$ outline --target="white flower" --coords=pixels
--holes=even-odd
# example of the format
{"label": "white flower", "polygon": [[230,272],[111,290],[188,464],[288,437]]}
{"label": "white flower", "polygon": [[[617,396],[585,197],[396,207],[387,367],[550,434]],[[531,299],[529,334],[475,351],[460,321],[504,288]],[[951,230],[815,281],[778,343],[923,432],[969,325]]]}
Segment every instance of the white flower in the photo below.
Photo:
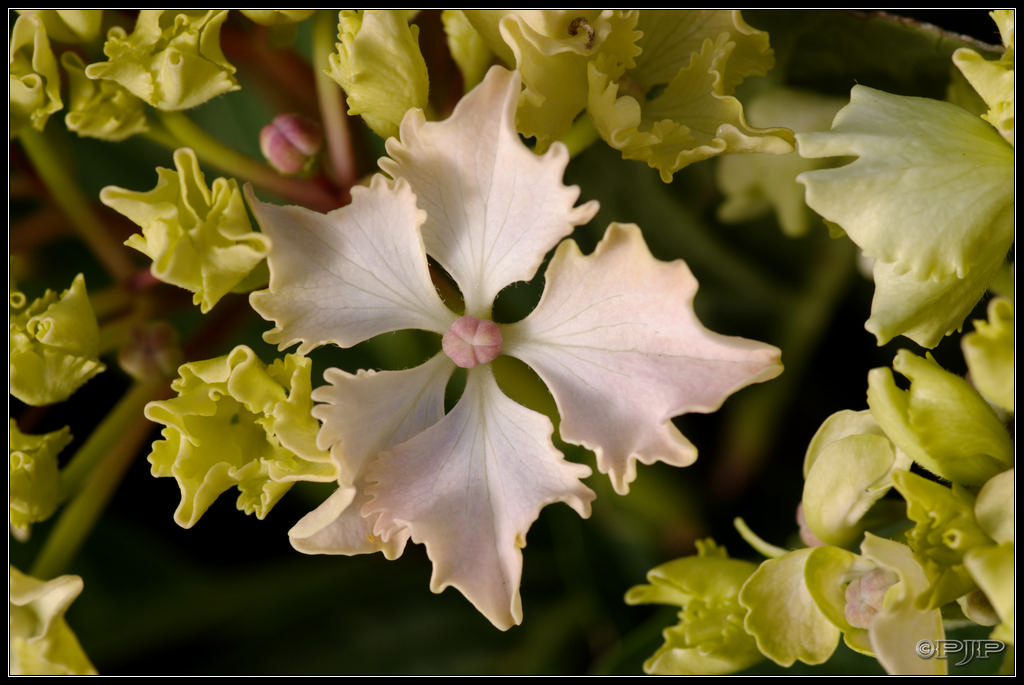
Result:
{"label": "white flower", "polygon": [[[636,226],[613,224],[594,252],[585,257],[571,240],[560,243],[546,272],[545,292],[535,310],[518,323],[496,324],[490,314],[496,295],[509,284],[532,279],[550,249],[597,213],[596,201],[574,206],[580,191],[561,182],[569,154],[559,143],[540,156],[523,145],[514,127],[520,75],[495,66],[446,121],[427,123],[419,110],[409,111],[380,164],[384,172],[353,192],[352,204],[324,215],[299,207],[278,207],[249,198],[260,225],[271,240],[269,289],[252,294],[253,308],[276,325],[266,340],[304,353],[320,345],[351,346],[383,333],[405,329],[433,331],[443,337],[443,351],[414,369],[350,372],[332,368],[324,374],[329,384],[314,391],[322,448],[330,449],[339,466],[339,490],[291,530],[293,546],[310,553],[353,554],[380,551],[394,559],[409,540],[424,544],[434,565],[432,590],[455,586],[494,624],[503,630],[522,620],[519,588],[526,533],[544,505],[563,501],[587,517],[594,493],[581,482],[591,469],[566,461],[552,443],[553,422],[507,397],[497,385],[490,362],[503,353],[529,364],[547,384],[560,412],[562,440],[590,448],[618,491],[625,494],[639,462],[689,465],[697,449],[672,425],[671,418],[688,411],[714,412],[731,392],[780,373],[779,350],[764,344],[711,333],[698,322],[691,307],[697,284],[685,263],[655,261]],[[427,255],[444,268],[461,289],[466,313],[460,317],[446,306],[431,283]],[[456,364],[468,369],[464,392],[447,414],[443,394]]]}

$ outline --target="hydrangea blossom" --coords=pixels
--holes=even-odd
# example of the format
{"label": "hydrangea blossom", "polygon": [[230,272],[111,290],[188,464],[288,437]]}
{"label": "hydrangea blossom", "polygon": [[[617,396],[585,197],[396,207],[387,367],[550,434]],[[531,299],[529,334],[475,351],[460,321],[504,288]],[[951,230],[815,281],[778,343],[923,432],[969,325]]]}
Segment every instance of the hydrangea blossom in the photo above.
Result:
{"label": "hydrangea blossom", "polygon": [[[351,554],[380,551],[390,558],[400,555],[407,541],[424,544],[434,566],[432,590],[455,586],[495,625],[504,630],[522,619],[519,586],[526,533],[544,505],[562,501],[587,517],[594,493],[580,481],[591,473],[587,466],[568,462],[554,446],[552,420],[510,399],[500,388],[490,363],[500,354],[516,357],[533,368],[547,385],[559,410],[561,439],[594,451],[598,470],[609,475],[617,492],[625,493],[636,474],[636,462],[689,465],[697,450],[670,421],[676,414],[714,411],[732,392],[780,373],[779,350],[766,344],[712,333],[697,320],[691,306],[697,285],[685,263],[654,260],[636,226],[613,224],[592,254],[584,256],[572,240],[559,244],[546,272],[546,287],[534,311],[518,322],[500,325],[491,318],[495,296],[509,284],[531,279],[552,247],[597,213],[596,201],[575,206],[579,189],[561,184],[569,154],[560,143],[539,156],[522,144],[515,127],[520,75],[495,66],[445,121],[427,123],[419,109],[409,112],[379,165],[387,173],[354,190],[352,204],[326,214],[249,200],[260,226],[271,239],[269,289],[251,294],[253,308],[276,326],[264,336],[284,349],[297,343],[300,354],[329,343],[346,348],[383,333],[417,328],[443,336],[443,351],[413,369],[349,372],[333,368],[325,373],[328,384],[314,391],[321,448],[329,448],[339,467],[339,489],[291,530],[293,545],[305,552]],[[457,282],[466,308],[460,316],[447,307],[431,281],[428,255]],[[465,387],[458,402],[445,414],[445,387],[458,365],[467,369]]]}

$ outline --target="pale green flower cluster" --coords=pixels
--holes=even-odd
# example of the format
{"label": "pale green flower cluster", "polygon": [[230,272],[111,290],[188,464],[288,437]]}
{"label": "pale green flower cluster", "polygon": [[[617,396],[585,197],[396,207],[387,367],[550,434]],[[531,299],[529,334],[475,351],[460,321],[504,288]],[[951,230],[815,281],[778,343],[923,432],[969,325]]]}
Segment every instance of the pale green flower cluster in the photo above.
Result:
{"label": "pale green flower cluster", "polygon": [[[1014,462],[1011,436],[1000,417],[1012,412],[1012,407],[992,407],[966,380],[940,368],[934,361],[901,350],[893,366],[911,380],[907,391],[895,387],[889,369],[875,369],[869,376],[868,411],[840,411],[825,421],[810,443],[805,458],[800,537],[806,546],[790,550],[767,545],[742,525],[741,531],[768,559],[758,564],[735,559],[736,568],[745,563],[745,572],[730,575],[710,561],[706,552],[662,565],[648,576],[653,585],[633,588],[625,599],[696,607],[730,598],[727,622],[711,611],[683,611],[678,625],[665,631],[666,643],[644,666],[649,673],[680,674],[707,672],[709,656],[720,656],[715,672],[737,672],[765,658],[787,668],[798,661],[812,666],[829,661],[842,639],[851,650],[875,658],[889,673],[908,675],[945,674],[947,661],[923,657],[917,645],[946,640],[946,623],[951,620],[991,627],[990,637],[1013,651]],[[696,589],[692,578],[713,579],[728,586]],[[657,592],[653,588],[688,588],[689,594]],[[1012,357],[1002,373],[1012,375]],[[983,364],[998,364],[998,357],[988,357]]]}
{"label": "pale green flower cluster", "polygon": [[[624,158],[641,160],[659,171],[667,183],[678,170],[694,162],[727,153],[754,152],[781,154],[792,151],[792,133],[784,128],[756,129],[747,123],[734,89],[747,78],[765,74],[774,63],[767,34],[750,27],[736,10],[565,10],[444,10],[443,21],[452,55],[459,67],[467,90],[478,83],[487,67],[495,59],[522,73],[523,87],[517,111],[517,127],[524,136],[535,139],[539,151],[564,138],[578,125],[592,126],[609,145],[622,152]],[[338,53],[332,56],[330,74],[347,91],[350,113],[361,114],[369,126],[382,137],[396,135],[402,116],[411,108],[428,108],[428,75],[410,13],[404,10],[341,11]]]}
{"label": "pale green flower cluster", "polygon": [[[947,625],[973,624],[987,627],[1005,649],[1004,671],[1013,667],[1014,623],[1014,443],[1009,425],[1014,415],[1014,301],[1011,293],[990,298],[987,320],[977,320],[959,342],[969,372],[966,377],[947,371],[930,355],[898,350],[891,368],[872,369],[867,378],[867,409],[839,411],[826,419],[810,442],[804,460],[804,487],[798,516],[803,547],[788,549],[768,545],[740,522],[741,532],[767,559],[729,581],[731,628],[724,630],[717,614],[680,614],[680,624],[666,631],[666,644],[644,666],[649,673],[692,673],[704,667],[700,659],[712,654],[732,654],[723,672],[736,672],[751,665],[750,639],[756,643],[757,656],[785,666],[826,663],[842,640],[855,652],[875,658],[889,674],[922,675],[947,673],[947,661],[919,648],[945,640]],[[1013,11],[993,13],[1006,44],[1004,58],[990,63],[968,49],[955,52],[954,60],[989,108],[982,118],[948,102],[895,95],[857,85],[829,128],[817,121],[796,135],[802,158],[855,158],[844,166],[798,172],[808,205],[848,236],[874,262],[875,300],[867,327],[882,344],[902,335],[930,349],[959,329],[988,290],[998,294],[1014,239],[1013,62]],[[738,216],[771,199],[785,226],[801,225],[786,208],[784,185],[752,179],[734,180],[726,213]],[[651,573],[655,587],[683,587],[702,574],[726,579],[701,550],[697,556],[666,564]],[[720,588],[684,596],[639,587],[626,594],[629,603],[644,595],[660,603],[687,605],[724,596]],[[745,161],[723,171],[742,171]],[[780,177],[794,177],[776,164]],[[684,632],[703,639],[679,639]]]}

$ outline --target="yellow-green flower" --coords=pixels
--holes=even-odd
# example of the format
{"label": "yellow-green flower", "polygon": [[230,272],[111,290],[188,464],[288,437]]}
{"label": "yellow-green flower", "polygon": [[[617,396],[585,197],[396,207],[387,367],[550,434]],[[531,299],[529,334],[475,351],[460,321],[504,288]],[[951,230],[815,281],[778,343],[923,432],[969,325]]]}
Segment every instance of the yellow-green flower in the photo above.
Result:
{"label": "yellow-green flower", "polygon": [[51,115],[63,107],[60,89],[61,85],[57,61],[50,44],[43,21],[37,14],[23,14],[16,19],[10,38],[9,81],[9,97],[10,133],[12,137],[28,126],[41,131]]}
{"label": "yellow-green flower", "polygon": [[68,77],[69,89],[69,106],[65,118],[66,127],[81,136],[95,138],[112,142],[119,142],[148,129],[146,105],[122,86],[114,81],[89,79],[85,74],[86,65],[78,54],[70,51],[62,54],[61,63]]}
{"label": "yellow-green flower", "polygon": [[892,487],[894,472],[910,469],[910,460],[902,451],[895,448],[869,411],[841,411],[829,417],[822,425],[811,441],[805,457],[804,470],[805,481],[802,499],[802,510],[806,524],[820,542],[841,547],[849,547],[860,541],[864,532],[873,523],[869,513]]}
{"label": "yellow-green flower", "polygon": [[839,112],[830,131],[797,134],[800,154],[809,158],[856,157],[855,161],[840,167],[802,173],[797,179],[806,186],[806,203],[824,218],[838,225],[874,264],[875,295],[866,328],[875,335],[880,345],[901,334],[926,347],[934,347],[945,335],[959,329],[1004,264],[1014,240],[1014,150],[987,121],[952,104],[931,99],[894,95],[859,85],[852,89],[850,103]]}
{"label": "yellow-green flower", "polygon": [[168,10],[142,9],[139,14],[134,30],[129,35],[121,26],[110,28],[103,50],[109,61],[90,64],[86,69],[87,77],[115,81],[155,108],[172,111],[195,107],[217,96],[239,88],[234,75],[236,68],[227,61],[220,47],[220,30],[229,10]]}
{"label": "yellow-green flower", "polygon": [[53,41],[74,44],[91,42],[99,37],[103,20],[103,11],[92,9],[33,9],[29,10],[16,10],[20,15],[29,14],[36,15],[41,21],[48,35]]}
{"label": "yellow-green flower", "polygon": [[66,620],[65,612],[83,590],[83,582],[80,576],[63,575],[47,582],[31,577],[9,566],[9,675],[96,675],[97,671],[88,658]]}
{"label": "yellow-green flower", "polygon": [[997,10],[990,13],[997,24],[1005,50],[999,59],[991,61],[986,60],[974,50],[967,48],[960,48],[953,54],[953,61],[984,101],[989,109],[983,116],[1010,144],[1014,145],[1015,41],[1015,10]]}
{"label": "yellow-green flower", "polygon": [[664,604],[680,606],[679,623],[662,632],[666,642],[644,664],[645,673],[657,675],[709,675],[733,673],[763,660],[754,638],[743,629],[743,620],[746,610],[738,601],[739,590],[758,566],[750,562],[729,558],[724,549],[709,540],[698,542],[698,554],[663,564],[651,570],[646,576],[650,584],[635,586],[627,592],[625,599],[628,604]]}
{"label": "yellow-green flower", "polygon": [[265,236],[253,230],[242,194],[235,179],[218,178],[208,187],[196,156],[192,149],[182,148],[174,153],[175,171],[158,167],[158,183],[152,191],[139,192],[108,186],[99,193],[102,202],[130,219],[142,228],[142,233],[132,235],[125,244],[144,253],[153,260],[151,271],[156,278],[194,293],[193,301],[206,313],[226,294],[236,287],[264,260],[269,244]]}
{"label": "yellow-green flower", "polygon": [[1010,414],[1014,414],[1015,384],[1014,366],[1015,350],[1014,302],[1008,298],[998,296],[988,304],[988,319],[974,321],[975,330],[963,336],[961,344],[963,353],[969,369],[971,381],[985,398]]}
{"label": "yellow-green flower", "polygon": [[320,425],[312,416],[310,360],[293,353],[266,366],[249,347],[239,346],[223,357],[183,365],[172,387],[178,397],[148,404],[145,413],[148,419],[163,424],[162,440],[155,442],[149,458],[154,476],[176,478],[183,496],[175,514],[176,523],[187,528],[194,525],[221,493],[236,485],[239,489],[238,508],[262,519],[297,480],[328,482],[337,479],[336,467],[327,451],[317,448],[316,435]]}
{"label": "yellow-green flower", "polygon": [[39,406],[63,401],[88,380],[106,368],[99,358],[99,327],[86,291],[84,275],[78,274],[69,289],[60,294],[50,290],[30,303],[23,292],[13,291],[10,297],[9,343],[10,347],[9,373],[10,393],[26,404]]}
{"label": "yellow-green flower", "polygon": [[742,103],[733,95],[737,86],[747,78],[764,74],[775,64],[767,34],[746,24],[738,10],[642,10],[636,25],[641,36],[636,43],[640,50],[633,63],[615,64],[616,53],[605,53],[588,65],[588,112],[605,142],[622,152],[624,158],[640,160],[659,170],[663,181],[669,182],[677,171],[694,162],[724,154],[756,152],[782,154],[793,151],[792,132],[784,128],[756,129],[747,123]]}
{"label": "yellow-green flower", "polygon": [[56,510],[60,500],[58,455],[72,440],[69,428],[65,427],[60,430],[40,435],[29,435],[21,432],[13,417],[9,422],[9,520],[12,530],[19,539],[27,539],[31,524],[45,520]]}
{"label": "yellow-green flower", "polygon": [[339,14],[337,51],[330,56],[330,69],[327,73],[345,90],[350,114],[360,115],[371,129],[384,139],[396,135],[403,116],[409,109],[426,107],[429,84],[426,64],[418,45],[418,27],[409,23],[409,10],[342,10]]}
{"label": "yellow-green flower", "polygon": [[907,534],[907,542],[924,568],[929,582],[915,599],[920,607],[937,608],[955,600],[974,589],[975,584],[964,564],[964,554],[973,549],[994,544],[992,540],[981,527],[975,516],[976,495],[955,483],[949,486],[925,478],[914,473],[906,472],[896,475],[895,485],[907,503],[907,516],[915,525]]}
{"label": "yellow-green flower", "polygon": [[884,367],[871,370],[868,375],[868,403],[872,413],[890,440],[915,462],[932,473],[952,482],[967,486],[979,486],[998,473],[1011,467],[1015,461],[1012,440],[1003,423],[976,389],[962,377],[944,370],[931,358],[920,357],[902,349],[894,358],[893,369],[910,380],[910,387],[906,391],[897,387],[891,371]]}

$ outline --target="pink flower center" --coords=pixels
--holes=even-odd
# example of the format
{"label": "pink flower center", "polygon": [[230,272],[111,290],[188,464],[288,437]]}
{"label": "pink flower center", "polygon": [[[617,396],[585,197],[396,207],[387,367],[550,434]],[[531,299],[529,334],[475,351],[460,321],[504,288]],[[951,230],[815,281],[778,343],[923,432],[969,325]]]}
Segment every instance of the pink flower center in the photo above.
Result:
{"label": "pink flower center", "polygon": [[471,368],[483,363],[491,362],[501,354],[502,336],[498,325],[490,320],[478,318],[470,315],[465,315],[456,320],[442,338],[442,348],[446,355],[458,366],[464,368]]}

